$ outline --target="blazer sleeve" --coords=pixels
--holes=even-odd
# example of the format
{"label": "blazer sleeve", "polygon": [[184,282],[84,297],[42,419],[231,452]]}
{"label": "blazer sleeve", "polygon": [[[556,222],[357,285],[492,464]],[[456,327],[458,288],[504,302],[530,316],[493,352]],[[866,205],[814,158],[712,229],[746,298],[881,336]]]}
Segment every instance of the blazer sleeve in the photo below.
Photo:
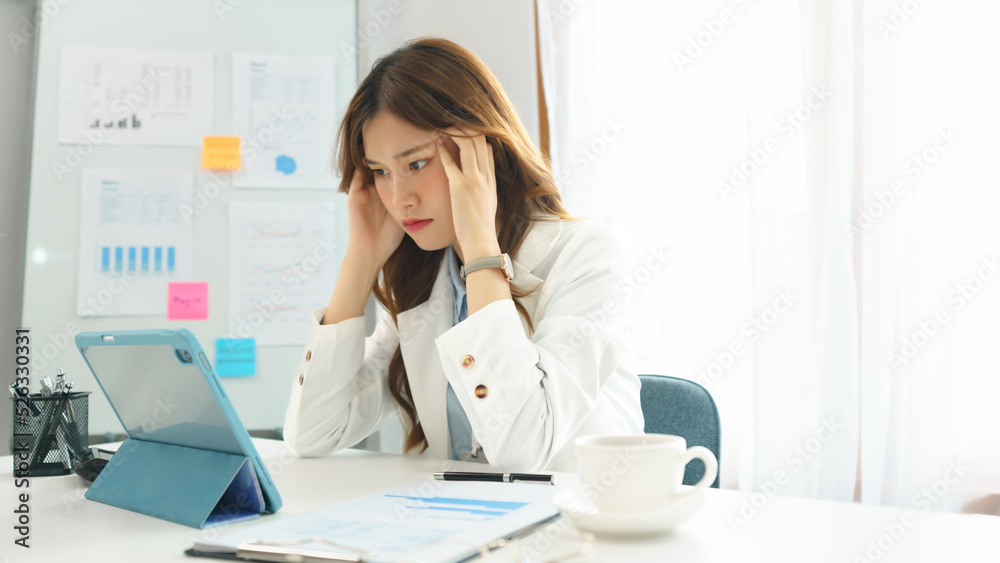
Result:
{"label": "blazer sleeve", "polygon": [[[630,309],[631,289],[626,283],[626,254],[622,241],[608,231],[598,230],[566,242],[542,286],[539,304],[540,318],[533,318],[535,332],[528,338],[511,299],[492,302],[436,339],[443,368],[463,407],[490,463],[507,471],[536,471],[545,468],[564,447],[571,443],[586,421],[604,427],[625,427],[642,432],[642,414],[638,406],[638,377],[630,367],[631,347],[625,338]],[[602,420],[588,420],[600,405]]]}
{"label": "blazer sleeve", "polygon": [[364,317],[356,317],[331,325],[320,325],[326,308],[313,311],[309,337],[292,384],[292,390],[285,416],[283,438],[293,453],[302,457],[324,456],[357,443],[380,428],[396,414],[395,402],[390,393],[387,382],[388,364],[399,343],[398,331],[389,314],[383,310],[373,334],[366,338]]}

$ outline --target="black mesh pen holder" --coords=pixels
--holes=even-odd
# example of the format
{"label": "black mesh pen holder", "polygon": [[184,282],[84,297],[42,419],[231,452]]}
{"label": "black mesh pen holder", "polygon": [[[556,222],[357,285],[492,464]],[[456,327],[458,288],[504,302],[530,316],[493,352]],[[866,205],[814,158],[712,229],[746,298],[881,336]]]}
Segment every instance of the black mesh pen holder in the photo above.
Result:
{"label": "black mesh pen holder", "polygon": [[15,476],[40,476],[63,475],[73,473],[73,459],[83,461],[89,447],[88,428],[89,415],[88,409],[90,391],[54,395],[46,397],[36,394],[29,395],[28,401],[18,398],[10,398],[14,402],[13,415],[13,465]]}

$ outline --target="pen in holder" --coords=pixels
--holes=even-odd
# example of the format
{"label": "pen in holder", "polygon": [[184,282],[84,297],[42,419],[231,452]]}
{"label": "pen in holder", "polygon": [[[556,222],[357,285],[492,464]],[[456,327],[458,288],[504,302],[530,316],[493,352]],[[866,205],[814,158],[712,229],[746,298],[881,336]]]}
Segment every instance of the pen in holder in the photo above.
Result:
{"label": "pen in holder", "polygon": [[14,472],[20,476],[38,476],[65,475],[73,472],[73,460],[81,462],[90,457],[88,431],[88,401],[90,392],[72,392],[72,382],[66,382],[60,368],[55,386],[49,378],[41,379],[41,392],[25,396],[18,394],[15,388],[11,387],[14,402],[13,417]]}

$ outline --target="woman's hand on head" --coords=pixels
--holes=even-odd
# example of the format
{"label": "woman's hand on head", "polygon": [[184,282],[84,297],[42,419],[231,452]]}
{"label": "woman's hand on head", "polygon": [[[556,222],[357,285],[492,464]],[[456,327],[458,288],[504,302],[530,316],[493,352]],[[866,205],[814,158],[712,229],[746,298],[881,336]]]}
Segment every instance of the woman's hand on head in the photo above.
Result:
{"label": "woman's hand on head", "polygon": [[[449,181],[452,212],[456,238],[463,251],[465,261],[492,255],[496,255],[500,252],[496,234],[497,192],[493,146],[487,142],[484,134],[470,136],[468,132],[457,127],[450,127],[440,130],[443,135],[439,140],[437,147]],[[461,167],[455,162],[445,145],[445,136],[451,139],[459,148]]]}
{"label": "woman's hand on head", "polygon": [[348,211],[349,233],[348,253],[355,252],[361,257],[369,257],[374,259],[373,268],[380,270],[402,241],[405,232],[394,220],[381,201],[374,185],[365,183],[363,172],[356,168],[349,188],[348,199]]}

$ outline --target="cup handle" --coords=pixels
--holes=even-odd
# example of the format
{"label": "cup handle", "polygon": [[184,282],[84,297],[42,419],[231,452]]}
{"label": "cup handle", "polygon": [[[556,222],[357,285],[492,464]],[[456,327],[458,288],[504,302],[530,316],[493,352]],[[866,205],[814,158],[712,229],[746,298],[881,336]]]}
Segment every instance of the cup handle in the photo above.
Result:
{"label": "cup handle", "polygon": [[687,464],[694,459],[701,459],[705,466],[705,471],[703,477],[695,485],[693,489],[675,495],[675,499],[680,499],[688,497],[709,486],[714,482],[718,471],[718,463],[716,458],[712,451],[702,446],[693,446],[686,451],[682,460],[682,467],[686,468]]}

